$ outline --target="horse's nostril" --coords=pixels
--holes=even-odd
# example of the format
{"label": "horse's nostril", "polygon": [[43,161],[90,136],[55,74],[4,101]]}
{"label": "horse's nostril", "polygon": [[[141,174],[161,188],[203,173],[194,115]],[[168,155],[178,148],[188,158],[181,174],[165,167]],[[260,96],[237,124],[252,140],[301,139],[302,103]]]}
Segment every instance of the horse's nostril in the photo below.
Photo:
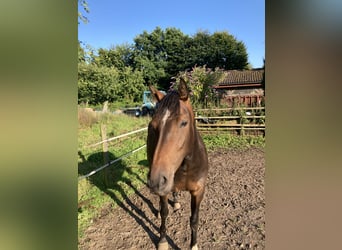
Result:
{"label": "horse's nostril", "polygon": [[158,193],[161,190],[165,190],[169,183],[168,184],[168,179],[166,174],[160,172],[158,173],[154,173],[150,172],[146,175],[148,176],[147,182],[147,186],[152,190],[152,192]]}
{"label": "horse's nostril", "polygon": [[161,177],[160,175],[159,187],[161,187],[165,186],[167,182],[167,178],[166,177],[162,175]]}

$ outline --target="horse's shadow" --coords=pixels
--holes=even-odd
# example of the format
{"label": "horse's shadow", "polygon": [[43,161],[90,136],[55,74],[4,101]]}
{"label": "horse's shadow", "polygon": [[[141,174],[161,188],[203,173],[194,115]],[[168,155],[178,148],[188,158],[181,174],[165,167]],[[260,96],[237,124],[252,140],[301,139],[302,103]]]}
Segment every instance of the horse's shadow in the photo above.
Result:
{"label": "horse's shadow", "polygon": [[[145,197],[132,183],[130,179],[125,176],[132,176],[146,186],[146,182],[138,175],[131,170],[131,168],[121,161],[119,161],[110,166],[89,177],[88,180],[94,185],[113,199],[115,203],[133,218],[145,231],[157,248],[159,239],[159,235],[156,235],[152,230],[159,232],[159,228],[153,223],[151,219],[147,217],[145,212],[135,205],[118,182],[122,182],[134,190],[135,195],[139,196],[143,200],[154,215],[157,216],[159,211],[148,198]],[[98,162],[104,162],[104,152],[98,152],[91,155],[86,159],[84,155],[79,150],[78,154],[81,160],[78,165],[78,172],[79,176],[87,174],[99,166]],[[180,249],[172,240],[171,238],[167,237],[167,240],[170,246],[174,249]],[[117,158],[114,154],[107,152],[106,156],[109,161],[113,161]],[[143,167],[147,167],[148,161],[144,160],[137,163]],[[78,211],[82,213],[82,204],[79,204]],[[129,174],[124,175],[125,172]]]}

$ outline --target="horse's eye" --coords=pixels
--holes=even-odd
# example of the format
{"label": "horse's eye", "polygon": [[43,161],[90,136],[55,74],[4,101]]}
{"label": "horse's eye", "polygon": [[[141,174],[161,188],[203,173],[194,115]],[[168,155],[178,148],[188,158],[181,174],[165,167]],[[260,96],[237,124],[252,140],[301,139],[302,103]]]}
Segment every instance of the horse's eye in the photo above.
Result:
{"label": "horse's eye", "polygon": [[182,121],[180,125],[180,127],[185,127],[186,126],[188,122],[186,121]]}

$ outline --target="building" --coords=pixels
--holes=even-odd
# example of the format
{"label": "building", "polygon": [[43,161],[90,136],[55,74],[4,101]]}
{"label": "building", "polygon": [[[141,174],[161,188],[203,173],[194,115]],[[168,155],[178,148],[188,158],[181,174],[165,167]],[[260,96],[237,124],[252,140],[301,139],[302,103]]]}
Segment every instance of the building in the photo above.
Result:
{"label": "building", "polygon": [[218,91],[220,99],[220,104],[225,104],[229,107],[237,106],[242,105],[249,107],[254,106],[263,106],[265,101],[265,75],[264,68],[257,68],[259,69],[245,70],[229,70],[225,72],[225,78],[217,85],[213,87]]}

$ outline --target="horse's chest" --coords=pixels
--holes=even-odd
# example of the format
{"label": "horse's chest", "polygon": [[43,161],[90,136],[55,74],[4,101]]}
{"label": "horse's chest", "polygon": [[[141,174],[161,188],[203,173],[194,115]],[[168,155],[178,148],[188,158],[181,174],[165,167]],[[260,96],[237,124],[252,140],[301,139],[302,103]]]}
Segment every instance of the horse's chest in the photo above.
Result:
{"label": "horse's chest", "polygon": [[189,180],[188,179],[189,174],[188,167],[186,164],[182,164],[180,168],[176,171],[174,179],[174,190],[177,191],[183,190],[187,190],[189,188],[187,188]]}

